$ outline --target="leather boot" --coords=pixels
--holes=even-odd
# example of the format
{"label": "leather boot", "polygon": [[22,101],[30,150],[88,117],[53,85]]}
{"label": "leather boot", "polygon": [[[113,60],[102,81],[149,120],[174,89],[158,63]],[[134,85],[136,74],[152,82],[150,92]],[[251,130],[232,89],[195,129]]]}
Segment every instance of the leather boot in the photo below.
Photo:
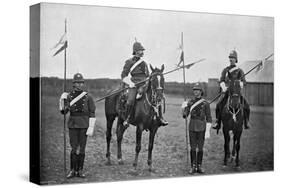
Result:
{"label": "leather boot", "polygon": [[78,172],[77,177],[85,178],[86,176],[83,172],[83,168],[85,156],[85,154],[79,154],[78,157],[79,155],[78,166]]}
{"label": "leather boot", "polygon": [[197,156],[197,172],[202,174],[203,173],[205,172],[203,168],[202,167],[203,152],[204,151],[198,151]]}
{"label": "leather boot", "polygon": [[189,170],[189,174],[193,174],[196,173],[197,169],[196,168],[196,160],[195,162],[196,158],[196,151],[191,150],[190,153],[191,165],[191,169]]}
{"label": "leather boot", "polygon": [[126,119],[123,123],[123,126],[126,128],[128,128],[131,121],[131,116],[133,116],[133,105],[128,105],[127,103],[127,110],[126,114],[127,118]]}
{"label": "leather boot", "polygon": [[74,154],[71,153],[70,156],[70,171],[67,175],[66,178],[69,178],[67,179],[72,178],[75,176],[74,165],[75,161],[74,160]]}
{"label": "leather boot", "polygon": [[72,156],[74,157],[74,161],[73,165],[75,174],[75,176],[78,176],[79,164],[79,154],[76,154],[76,153]]}

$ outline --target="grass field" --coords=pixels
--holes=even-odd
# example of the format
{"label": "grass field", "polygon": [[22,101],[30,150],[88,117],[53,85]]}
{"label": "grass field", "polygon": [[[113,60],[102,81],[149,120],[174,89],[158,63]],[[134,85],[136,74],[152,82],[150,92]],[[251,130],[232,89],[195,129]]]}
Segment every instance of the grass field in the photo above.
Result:
{"label": "grass field", "polygon": [[[124,165],[118,165],[116,157],[116,137],[115,133],[116,123],[114,124],[111,151],[113,165],[109,166],[105,165],[106,159],[105,155],[106,151],[106,141],[105,137],[106,125],[103,102],[98,103],[96,112],[97,120],[97,125],[95,129],[94,137],[89,137],[86,148],[85,171],[87,175],[87,179],[73,178],[65,183],[93,182],[125,180],[170,177],[191,176],[187,173],[190,165],[187,161],[184,118],[182,120],[180,107],[182,102],[182,98],[168,96],[166,100],[167,105],[167,109],[164,115],[169,124],[167,127],[161,127],[158,131],[155,140],[153,152],[153,172],[149,172],[147,164],[148,144],[148,132],[143,132],[141,153],[140,153],[138,170],[134,172],[132,164],[135,152],[135,127],[129,127],[125,133],[122,146]],[[241,167],[238,171],[232,163],[224,169],[222,165],[223,157],[223,136],[221,132],[218,135],[212,130],[210,139],[205,140],[203,164],[207,175],[212,174],[218,174],[248,172],[273,170],[273,107],[251,107],[252,112],[250,120],[251,124],[251,129],[243,132],[241,140],[241,148],[240,153]],[[58,110],[58,97],[42,96],[42,107],[41,146],[41,184],[52,184],[63,183],[64,179],[63,168],[63,117]],[[69,170],[69,157],[70,149],[67,132],[67,167]],[[214,107],[212,104],[212,116],[214,120]]]}

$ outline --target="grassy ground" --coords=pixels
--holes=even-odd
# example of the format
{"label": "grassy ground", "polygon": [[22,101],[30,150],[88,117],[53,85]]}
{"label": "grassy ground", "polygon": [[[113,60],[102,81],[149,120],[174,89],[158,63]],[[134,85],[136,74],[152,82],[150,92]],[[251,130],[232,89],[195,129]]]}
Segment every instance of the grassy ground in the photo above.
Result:
{"label": "grassy ground", "polygon": [[[104,113],[104,106],[103,102],[97,104],[97,125],[95,130],[94,137],[89,137],[86,149],[85,170],[87,174],[87,179],[74,178],[64,183],[96,182],[152,178],[169,177],[190,176],[187,172],[190,165],[187,163],[187,159],[184,121],[181,116],[181,105],[182,99],[176,97],[168,96],[166,100],[167,102],[167,110],[164,117],[169,121],[169,126],[160,128],[155,138],[155,142],[153,152],[153,165],[154,171],[150,173],[147,166],[148,132],[143,132],[142,143],[142,148],[140,153],[138,170],[134,171],[132,165],[135,152],[135,127],[129,127],[125,133],[122,148],[125,165],[118,165],[116,158],[116,147],[115,122],[113,130],[113,136],[111,146],[111,150],[113,166],[105,166],[106,141],[105,137],[106,125]],[[232,163],[224,169],[222,165],[223,155],[223,134],[216,135],[215,131],[211,131],[211,138],[205,141],[205,149],[203,163],[207,175],[214,174],[236,173],[273,170],[273,109],[270,107],[252,107],[251,122],[251,129],[243,132],[241,140],[241,169],[237,170]],[[41,179],[43,184],[48,184],[63,183],[64,179],[63,172],[63,117],[58,110],[58,98],[47,96],[43,96],[42,101],[41,154]],[[67,167],[69,170],[69,158],[70,148],[67,135]],[[214,107],[212,104],[212,114],[214,119]]]}

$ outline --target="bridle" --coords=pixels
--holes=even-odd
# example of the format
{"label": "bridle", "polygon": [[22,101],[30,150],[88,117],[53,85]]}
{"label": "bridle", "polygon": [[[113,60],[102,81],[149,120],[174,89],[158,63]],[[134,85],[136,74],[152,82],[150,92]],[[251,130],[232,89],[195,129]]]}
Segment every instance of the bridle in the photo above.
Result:
{"label": "bridle", "polygon": [[[162,73],[153,73],[155,74],[151,76],[149,80],[148,89],[148,91],[151,90],[151,94],[150,99],[149,101],[148,92],[145,92],[145,98],[148,105],[154,109],[158,116],[158,108],[162,105],[165,100],[164,93],[164,89],[165,88],[161,87],[159,75],[160,77]],[[157,88],[152,87],[152,80],[153,76],[157,76],[158,86]]]}
{"label": "bridle", "polygon": [[[236,119],[237,114],[241,111],[241,102],[240,95],[236,93],[233,93],[229,91],[229,94],[227,102],[227,109],[230,114],[231,114],[233,119],[236,124],[237,121],[237,117]],[[233,97],[238,97],[238,106],[236,108],[231,105],[233,103],[231,103],[233,99]]]}

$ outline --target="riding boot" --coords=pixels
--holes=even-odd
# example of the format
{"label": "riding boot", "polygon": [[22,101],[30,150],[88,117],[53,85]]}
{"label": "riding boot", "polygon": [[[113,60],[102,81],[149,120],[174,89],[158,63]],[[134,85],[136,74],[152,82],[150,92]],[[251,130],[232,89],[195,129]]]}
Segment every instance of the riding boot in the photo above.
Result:
{"label": "riding boot", "polygon": [[79,155],[78,166],[78,172],[77,177],[85,178],[86,176],[83,172],[83,168],[85,156],[85,154],[79,154],[78,157]]}
{"label": "riding boot", "polygon": [[73,165],[75,174],[75,176],[78,176],[79,164],[79,154],[76,154],[76,153],[72,156],[74,157],[74,161]]}
{"label": "riding boot", "polygon": [[158,108],[159,117],[161,125],[164,126],[168,125],[168,122],[163,118],[162,109],[160,105]]}
{"label": "riding boot", "polygon": [[203,151],[198,151],[197,154],[197,172],[202,174],[203,172],[204,174],[204,169],[202,167]]}
{"label": "riding boot", "polygon": [[189,170],[189,174],[193,174],[196,173],[197,169],[196,168],[196,160],[195,162],[196,158],[196,151],[191,150],[190,152],[191,164],[191,169]]}
{"label": "riding boot", "polygon": [[127,103],[127,107],[126,116],[127,118],[126,119],[123,123],[123,126],[126,128],[128,128],[131,120],[131,116],[133,116],[133,105],[128,105]]}
{"label": "riding boot", "polygon": [[71,153],[70,156],[70,171],[67,175],[66,178],[69,178],[67,179],[74,177],[75,176],[74,165],[75,161],[74,160],[74,155],[76,154]]}

